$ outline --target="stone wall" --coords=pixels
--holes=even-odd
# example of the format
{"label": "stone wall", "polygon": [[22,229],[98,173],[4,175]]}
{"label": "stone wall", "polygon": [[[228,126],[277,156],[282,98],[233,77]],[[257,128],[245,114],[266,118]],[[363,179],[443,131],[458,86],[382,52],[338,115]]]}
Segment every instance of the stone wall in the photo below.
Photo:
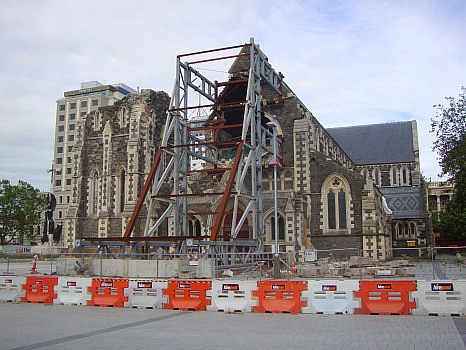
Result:
{"label": "stone wall", "polygon": [[[165,119],[165,114],[169,104],[169,96],[163,91],[142,90],[141,95],[129,95],[112,106],[103,107],[78,120],[76,145],[73,151],[73,182],[72,201],[67,219],[69,234],[75,239],[90,237],[121,237],[138,198],[145,179],[149,171],[160,141]],[[133,235],[141,235],[147,211],[144,205]]]}

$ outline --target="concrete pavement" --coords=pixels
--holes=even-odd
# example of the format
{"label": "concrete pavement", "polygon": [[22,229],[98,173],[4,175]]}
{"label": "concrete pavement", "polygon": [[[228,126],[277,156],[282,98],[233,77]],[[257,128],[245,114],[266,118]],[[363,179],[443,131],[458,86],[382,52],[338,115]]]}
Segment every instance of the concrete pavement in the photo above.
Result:
{"label": "concrete pavement", "polygon": [[111,308],[33,304],[22,304],[2,303],[0,307],[0,348],[20,350],[33,349],[139,349],[286,349],[428,349],[466,349],[464,341],[466,337],[466,318],[460,318],[424,316],[377,316],[361,315],[261,314],[256,313],[228,314],[217,312],[185,312],[166,310]]}

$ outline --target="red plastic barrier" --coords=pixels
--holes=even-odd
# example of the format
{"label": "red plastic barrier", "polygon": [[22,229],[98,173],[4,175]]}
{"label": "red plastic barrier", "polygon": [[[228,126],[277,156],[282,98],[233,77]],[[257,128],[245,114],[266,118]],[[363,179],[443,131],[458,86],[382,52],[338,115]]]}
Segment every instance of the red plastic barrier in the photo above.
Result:
{"label": "red plastic barrier", "polygon": [[211,304],[211,300],[207,298],[206,292],[211,289],[213,283],[209,280],[170,280],[168,283],[168,287],[163,293],[168,296],[168,302],[163,305],[165,309],[206,311],[206,306]]}
{"label": "red plastic barrier", "polygon": [[260,312],[285,313],[301,313],[301,307],[306,307],[308,302],[301,300],[301,293],[307,289],[307,282],[299,280],[287,281],[289,280],[269,280],[267,281],[258,281],[258,290],[252,292],[253,297],[258,297],[258,306],[253,306],[253,312]]}
{"label": "red plastic barrier", "polygon": [[87,305],[92,306],[100,306],[123,307],[125,302],[128,301],[128,297],[124,295],[125,288],[128,288],[129,283],[129,279],[113,278],[93,278],[92,283],[88,290],[91,294],[91,300],[87,301]]}
{"label": "red plastic barrier", "polygon": [[21,302],[52,304],[54,299],[56,299],[57,295],[55,292],[54,288],[58,283],[58,277],[46,277],[28,276],[26,279],[26,283],[22,287],[25,291],[25,296],[21,298]]}
{"label": "red plastic barrier", "polygon": [[391,280],[362,280],[360,283],[360,289],[354,293],[355,297],[361,298],[361,307],[355,309],[355,314],[371,314],[394,315],[407,315],[411,314],[411,309],[416,309],[416,302],[410,300],[410,292],[417,289],[415,280],[399,280],[395,281]]}

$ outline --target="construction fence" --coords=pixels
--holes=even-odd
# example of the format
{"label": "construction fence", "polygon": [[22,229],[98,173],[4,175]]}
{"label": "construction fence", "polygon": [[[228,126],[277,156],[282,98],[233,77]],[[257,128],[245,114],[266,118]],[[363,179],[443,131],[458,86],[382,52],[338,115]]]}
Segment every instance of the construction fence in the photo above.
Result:
{"label": "construction fence", "polygon": [[[105,277],[144,278],[214,278],[265,279],[274,277],[274,253],[234,252],[218,254],[206,253],[166,254],[142,254],[102,252],[97,254],[83,253],[48,255],[12,254],[2,254],[0,262],[0,275],[27,275],[32,274],[69,276],[73,275]],[[340,278],[351,279],[384,278],[415,278],[428,280],[441,279],[466,279],[466,246],[455,247],[417,248],[401,248],[393,250],[392,259],[378,260],[366,257],[363,250],[353,249],[313,250],[279,253],[280,278]]]}

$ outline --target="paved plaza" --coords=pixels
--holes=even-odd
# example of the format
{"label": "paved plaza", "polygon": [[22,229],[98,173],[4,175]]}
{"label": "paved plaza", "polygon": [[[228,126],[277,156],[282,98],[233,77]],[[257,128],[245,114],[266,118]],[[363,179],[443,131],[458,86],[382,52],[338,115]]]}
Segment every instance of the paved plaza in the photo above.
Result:
{"label": "paved plaza", "polygon": [[32,349],[139,349],[285,349],[460,349],[465,349],[466,333],[466,317],[400,316],[282,314],[260,314],[256,313],[228,314],[217,312],[187,312],[167,310],[112,308],[32,304],[1,303],[0,308],[0,348],[21,350]]}

